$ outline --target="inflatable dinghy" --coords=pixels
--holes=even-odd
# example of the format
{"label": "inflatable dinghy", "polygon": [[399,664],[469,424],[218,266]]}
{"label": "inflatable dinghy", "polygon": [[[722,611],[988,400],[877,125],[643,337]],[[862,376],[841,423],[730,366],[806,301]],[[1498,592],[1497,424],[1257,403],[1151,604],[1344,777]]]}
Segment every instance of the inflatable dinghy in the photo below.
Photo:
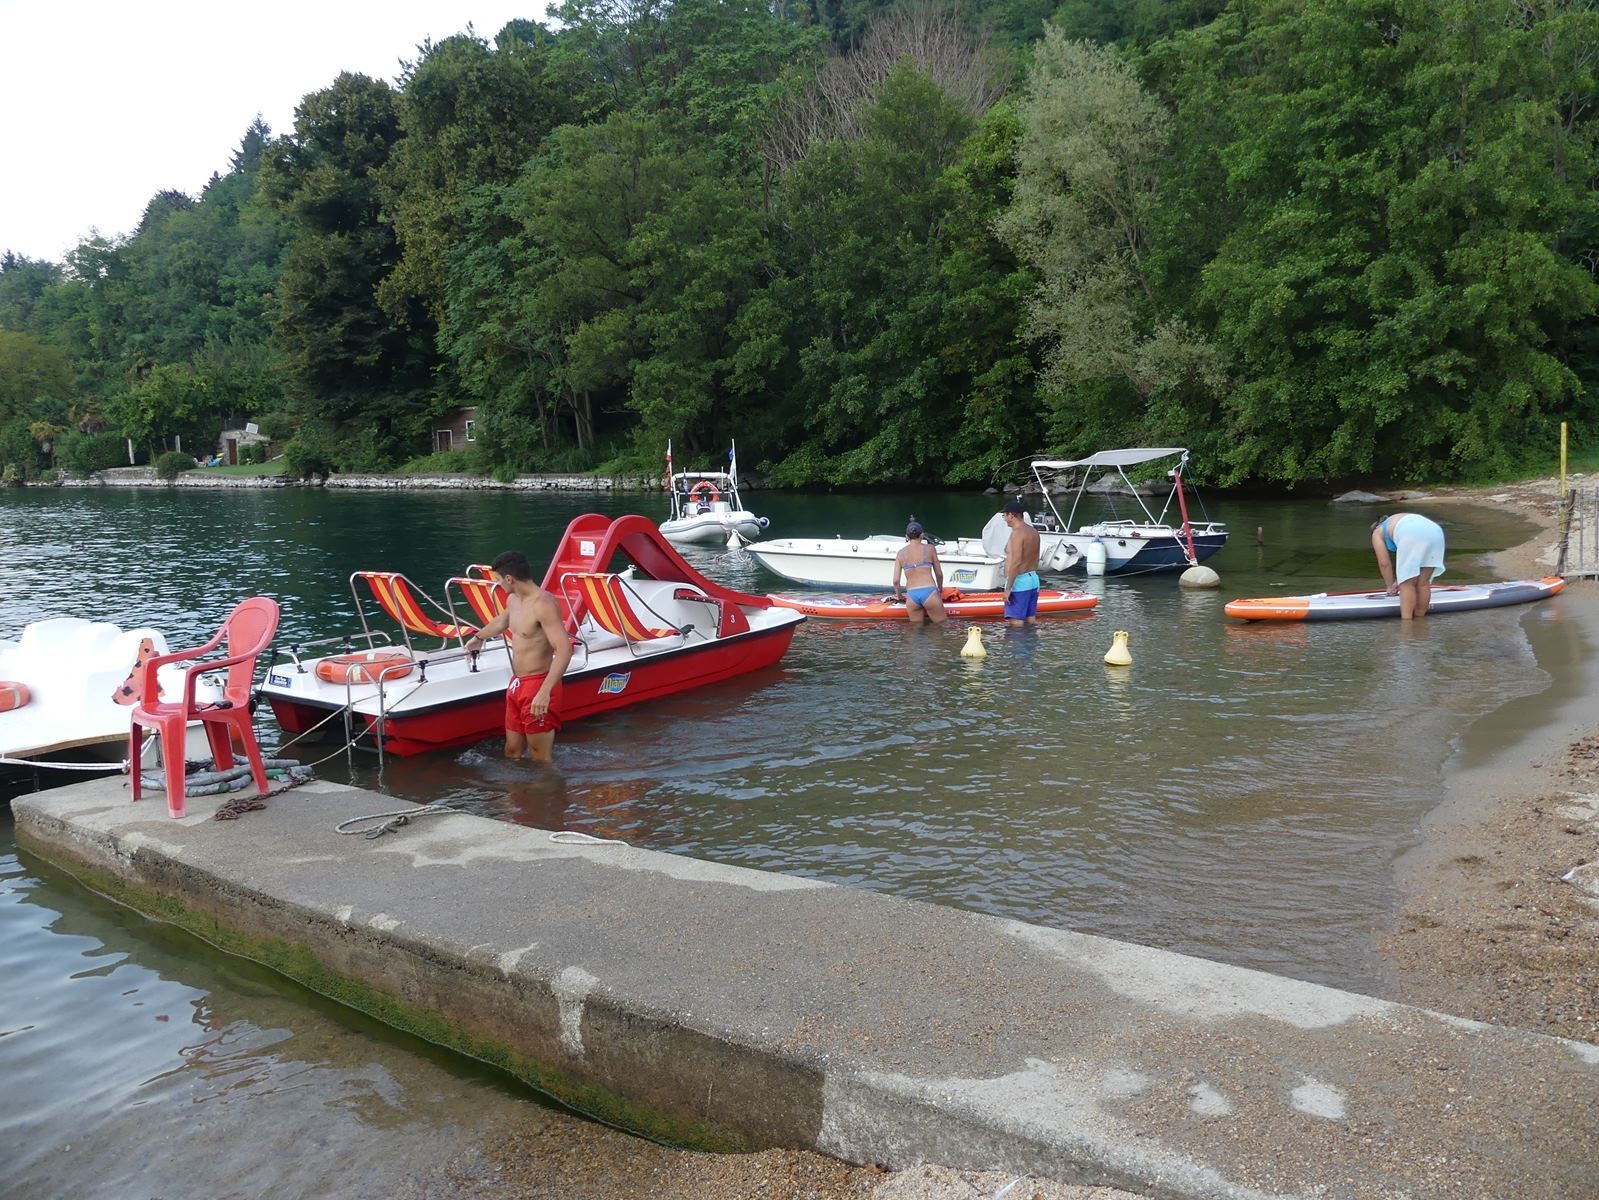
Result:
{"label": "inflatable dinghy", "polygon": [[[838,619],[907,619],[907,606],[904,600],[889,596],[870,596],[847,594],[772,594],[768,597],[776,605],[797,610],[811,617]],[[945,589],[942,599],[945,611],[951,617],[966,619],[997,619],[1003,616],[1004,600],[1003,591],[963,592],[956,589]],[[1044,589],[1039,591],[1038,616],[1065,615],[1091,610],[1098,604],[1098,597],[1085,592]]]}
{"label": "inflatable dinghy", "polygon": [[[1312,621],[1400,617],[1400,597],[1378,592],[1324,593],[1306,596],[1253,598],[1233,600],[1223,608],[1227,616],[1249,621]],[[1482,584],[1436,585],[1432,588],[1428,615],[1506,606],[1545,599],[1565,589],[1566,581],[1559,576]]]}

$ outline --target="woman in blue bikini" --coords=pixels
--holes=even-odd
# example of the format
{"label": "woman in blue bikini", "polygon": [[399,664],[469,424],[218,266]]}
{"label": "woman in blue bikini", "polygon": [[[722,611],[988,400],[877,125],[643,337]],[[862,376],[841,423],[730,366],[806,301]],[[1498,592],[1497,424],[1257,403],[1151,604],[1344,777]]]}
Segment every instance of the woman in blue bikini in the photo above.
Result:
{"label": "woman in blue bikini", "polygon": [[947,620],[941,599],[943,583],[942,569],[935,546],[924,540],[922,526],[913,520],[906,528],[907,544],[896,555],[893,585],[896,598],[902,594],[901,579],[903,575],[908,620],[913,624],[922,622],[924,615],[936,624]]}
{"label": "woman in blue bikini", "polygon": [[1388,595],[1399,595],[1402,620],[1425,616],[1429,608],[1432,580],[1444,572],[1445,539],[1443,529],[1435,522],[1417,513],[1395,513],[1372,524],[1371,541]]}

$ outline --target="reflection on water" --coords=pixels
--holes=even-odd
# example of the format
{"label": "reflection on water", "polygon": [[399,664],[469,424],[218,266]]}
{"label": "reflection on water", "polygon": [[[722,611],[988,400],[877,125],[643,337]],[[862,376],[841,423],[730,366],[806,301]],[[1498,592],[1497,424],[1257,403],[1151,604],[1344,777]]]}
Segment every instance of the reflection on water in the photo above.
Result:
{"label": "reflection on water", "polygon": [[[929,626],[809,620],[777,668],[563,730],[553,768],[505,762],[496,739],[460,752],[386,761],[336,756],[318,771],[410,800],[435,801],[536,827],[573,829],[667,851],[812,877],[1048,925],[1114,936],[1363,990],[1382,990],[1369,941],[1392,907],[1391,864],[1440,795],[1442,766],[1463,729],[1494,706],[1547,684],[1522,628],[1528,609],[1505,609],[1420,623],[1236,624],[1219,611],[1229,597],[1348,589],[1374,580],[1365,513],[1306,501],[1228,504],[1220,516],[1249,533],[1211,561],[1224,580],[1222,592],[1186,593],[1171,579],[1087,580],[1103,600],[1096,614],[1020,629],[984,624],[985,660],[962,659],[966,622]],[[353,624],[347,576],[362,567],[398,568],[427,586],[511,545],[545,559],[573,514],[659,508],[659,497],[476,494],[373,496],[294,491],[208,495],[175,491],[0,494],[1,637],[38,616],[88,612],[166,628],[176,644],[208,634],[239,597],[261,590],[281,598],[287,638],[326,636]],[[205,1074],[206,1108],[226,1107],[228,1088],[309,1095],[318,1107],[371,1119],[393,1100],[362,1034],[342,1062],[273,1045],[273,1021],[230,1033],[229,990],[260,991],[260,979],[202,954],[203,978],[178,970],[156,1008],[169,1019],[125,1036],[150,1057],[109,1103],[141,1103],[142,1092]],[[772,537],[864,533],[900,527],[911,510],[941,534],[975,533],[994,504],[978,496],[800,496],[751,493],[752,508],[772,518]],[[46,1026],[61,996],[88,985],[82,953],[60,929],[44,926],[32,951],[0,941],[0,965],[33,956],[34,986],[0,997],[6,1031]],[[1496,513],[1449,511],[1450,579],[1485,578],[1477,556],[1521,537],[1521,526]],[[41,1143],[68,1140],[82,1088],[43,1075],[35,1077],[28,1129]],[[712,547],[687,552],[699,568],[728,585],[762,591],[778,586],[745,553]],[[122,1012],[157,984],[108,982],[84,1007]],[[150,927],[130,923],[100,941],[145,963]],[[1133,666],[1110,670],[1101,662],[1114,630],[1129,630]],[[221,554],[197,530],[229,529]]]}
{"label": "reflection on water", "polygon": [[[1229,596],[1347,588],[1374,578],[1365,513],[1314,502],[1228,505],[1236,529],[1263,528],[1264,546],[1245,536],[1211,561],[1226,582],[1223,591],[1186,592],[1170,578],[1083,580],[1103,598],[1097,613],[1020,629],[985,622],[986,659],[961,658],[967,626],[808,621],[778,668],[567,729],[552,769],[504,762],[497,743],[408,760],[334,757],[321,771],[412,800],[441,800],[494,817],[630,840],[659,849],[822,878],[1028,920],[1120,936],[1330,982],[1371,986],[1366,934],[1390,907],[1389,865],[1438,796],[1440,768],[1458,731],[1491,704],[1544,686],[1514,608],[1424,623],[1238,624],[1219,613]],[[28,493],[6,497],[3,549],[22,583],[0,599],[0,630],[49,611],[133,611],[181,639],[210,630],[240,594],[264,589],[282,597],[288,637],[322,636],[351,624],[347,574],[360,567],[392,566],[427,584],[515,544],[544,559],[573,514],[651,508],[658,496],[366,495],[295,491],[206,495],[186,492]],[[978,496],[801,496],[758,493],[774,535],[825,535],[899,527],[908,511],[949,534],[980,529],[994,501]],[[1512,540],[1521,528],[1494,512],[1449,512],[1451,579],[1481,577],[1475,554]],[[695,565],[725,583],[757,591],[776,585],[745,552],[689,547]],[[212,525],[238,530],[234,550],[196,572],[192,530]],[[1101,661],[1115,629],[1129,630],[1133,666],[1110,670]],[[87,555],[102,564],[94,594],[82,596],[70,565]],[[1490,663],[1500,685],[1490,698],[1474,685]]]}
{"label": "reflection on water", "polygon": [[389,1195],[421,1163],[446,1164],[467,1139],[512,1121],[533,1095],[458,1057],[438,1052],[291,985],[267,969],[211,952],[202,942],[107,903],[50,869],[25,867],[14,854],[9,814],[0,810],[0,938],[7,982],[0,996],[0,1135],[6,1148],[4,1195],[39,1199],[217,1195]]}

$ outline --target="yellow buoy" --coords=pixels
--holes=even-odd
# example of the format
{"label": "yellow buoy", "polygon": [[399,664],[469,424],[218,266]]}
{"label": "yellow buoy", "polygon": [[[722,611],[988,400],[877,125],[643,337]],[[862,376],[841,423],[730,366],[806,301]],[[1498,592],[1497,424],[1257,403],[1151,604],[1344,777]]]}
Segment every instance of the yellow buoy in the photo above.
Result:
{"label": "yellow buoy", "polygon": [[968,628],[967,640],[960,651],[960,656],[968,658],[985,658],[987,653],[982,641],[981,630],[978,626],[973,625]]}
{"label": "yellow buoy", "polygon": [[1104,657],[1104,662],[1109,665],[1118,666],[1129,666],[1133,663],[1128,647],[1128,633],[1124,631],[1118,631],[1113,634],[1113,641],[1112,645]]}

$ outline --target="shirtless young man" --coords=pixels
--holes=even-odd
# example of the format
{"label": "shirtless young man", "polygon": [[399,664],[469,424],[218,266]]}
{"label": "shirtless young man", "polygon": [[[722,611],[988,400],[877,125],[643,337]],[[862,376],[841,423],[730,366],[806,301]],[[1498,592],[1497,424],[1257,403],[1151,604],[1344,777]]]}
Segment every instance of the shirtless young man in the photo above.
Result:
{"label": "shirtless young man", "polygon": [[505,757],[518,760],[526,752],[534,762],[550,762],[555,736],[561,726],[560,709],[562,676],[572,657],[572,646],[555,599],[533,582],[528,561],[521,552],[509,551],[500,554],[491,565],[497,581],[508,591],[507,608],[464,643],[469,652],[479,650],[485,640],[510,632],[513,678],[506,692],[505,729]]}
{"label": "shirtless young man", "polygon": [[908,621],[913,624],[921,623],[925,616],[935,624],[945,622],[947,615],[940,600],[943,584],[942,567],[935,547],[924,539],[923,527],[913,520],[906,528],[907,544],[897,553],[893,581],[895,597],[902,595],[901,578],[903,574]]}
{"label": "shirtless young man", "polygon": [[1019,501],[1013,500],[1004,505],[1001,511],[1006,524],[1011,531],[1006,550],[1005,574],[1006,580],[1004,613],[1008,626],[1018,627],[1035,623],[1040,585],[1037,569],[1040,556],[1040,535],[1025,519],[1025,509]]}

